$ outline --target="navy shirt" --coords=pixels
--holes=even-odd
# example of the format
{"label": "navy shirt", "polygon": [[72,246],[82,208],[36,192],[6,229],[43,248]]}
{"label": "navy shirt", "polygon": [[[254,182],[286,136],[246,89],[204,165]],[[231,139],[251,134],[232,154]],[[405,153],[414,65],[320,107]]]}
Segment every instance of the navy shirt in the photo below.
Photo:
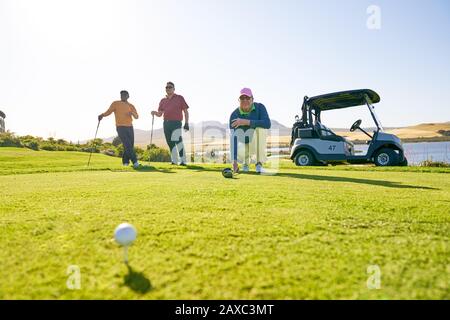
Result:
{"label": "navy shirt", "polygon": [[260,103],[254,103],[254,110],[249,113],[250,114],[244,115],[240,114],[239,108],[236,108],[233,112],[230,117],[229,124],[229,129],[235,129],[231,125],[232,121],[239,118],[244,119],[250,119],[250,126],[244,126],[238,127],[245,131],[251,128],[255,129],[256,128],[261,128],[270,129],[271,125],[271,121],[270,120],[266,109],[264,105]]}

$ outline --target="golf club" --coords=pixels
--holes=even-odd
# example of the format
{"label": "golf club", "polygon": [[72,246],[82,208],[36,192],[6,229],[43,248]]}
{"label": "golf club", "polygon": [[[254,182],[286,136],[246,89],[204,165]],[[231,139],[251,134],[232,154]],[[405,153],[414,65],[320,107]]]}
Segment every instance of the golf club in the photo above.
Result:
{"label": "golf club", "polygon": [[154,115],[152,115],[152,122],[151,131],[151,135],[150,146],[152,145],[153,135],[154,121]]}
{"label": "golf club", "polygon": [[[95,143],[95,142],[97,135],[101,119],[100,121],[99,119],[95,134],[94,141],[94,145]],[[91,159],[91,157],[93,152],[93,148],[91,148],[91,152],[90,153],[88,162],[87,166],[89,167]]]}
{"label": "golf club", "polygon": [[[154,115],[152,115],[152,119],[151,134],[150,145],[149,150],[151,150],[152,146],[153,136],[154,120]],[[149,162],[150,160],[150,154],[149,156]]]}

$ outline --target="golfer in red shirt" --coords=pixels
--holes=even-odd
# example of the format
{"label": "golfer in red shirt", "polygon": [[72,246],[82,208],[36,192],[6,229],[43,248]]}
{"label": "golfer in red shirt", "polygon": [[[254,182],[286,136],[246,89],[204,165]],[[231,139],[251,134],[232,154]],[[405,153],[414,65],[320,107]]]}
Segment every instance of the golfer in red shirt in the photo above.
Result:
{"label": "golfer in red shirt", "polygon": [[159,117],[164,116],[164,120],[163,125],[165,137],[171,153],[172,164],[178,164],[178,156],[181,162],[180,165],[185,166],[186,164],[186,155],[182,137],[182,130],[183,112],[185,123],[183,127],[185,131],[189,131],[189,119],[188,106],[183,96],[175,94],[175,86],[173,82],[168,82],[166,86],[166,97],[161,100],[159,106],[158,111],[152,111],[151,114]]}

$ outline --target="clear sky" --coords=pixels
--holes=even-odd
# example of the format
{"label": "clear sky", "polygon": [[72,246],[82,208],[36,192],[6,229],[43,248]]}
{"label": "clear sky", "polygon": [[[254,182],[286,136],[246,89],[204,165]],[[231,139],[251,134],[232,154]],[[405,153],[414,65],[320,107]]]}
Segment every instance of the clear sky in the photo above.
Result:
{"label": "clear sky", "polygon": [[[152,1],[84,0],[0,0],[0,107],[7,115],[7,129],[22,135],[56,136],[76,141],[92,138],[97,123],[96,116],[107,109],[112,101],[118,99],[120,90],[127,89],[142,118],[135,122],[135,128],[150,130],[150,110],[155,108],[164,94],[165,82],[174,81],[178,93],[183,95],[190,106],[192,123],[211,119],[227,123],[229,115],[237,105],[238,92],[242,86],[252,87],[256,100],[265,104],[271,117],[290,127],[299,110],[303,96],[357,88],[372,88],[380,94],[382,100],[377,109],[384,126],[400,126],[426,122],[450,122],[450,104],[447,96],[450,92],[450,4],[449,0],[415,1],[381,1],[349,0],[345,1],[259,0],[156,0]],[[331,127],[349,127],[359,116],[359,111],[351,110],[324,115],[324,123]],[[367,28],[368,8],[376,4],[381,10],[380,30]],[[103,120],[99,136],[104,137],[115,134],[113,118]],[[366,110],[362,110],[367,125],[371,125]],[[162,127],[159,118],[154,127]]]}

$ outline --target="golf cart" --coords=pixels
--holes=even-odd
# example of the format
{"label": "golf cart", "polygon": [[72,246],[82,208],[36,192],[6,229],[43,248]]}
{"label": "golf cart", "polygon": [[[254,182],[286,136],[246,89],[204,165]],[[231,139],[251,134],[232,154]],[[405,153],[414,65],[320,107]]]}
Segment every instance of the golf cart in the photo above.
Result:
{"label": "golf cart", "polygon": [[[291,148],[290,157],[297,166],[325,165],[329,163],[344,162],[355,164],[360,163],[374,163],[378,166],[406,166],[407,163],[401,141],[397,136],[385,133],[374,111],[374,104],[380,101],[379,95],[374,91],[367,89],[362,89],[326,94],[310,98],[305,96],[303,104],[301,120],[297,115],[292,131]],[[351,133],[359,129],[371,139],[367,141],[369,151],[364,155],[356,155],[353,143],[345,138],[336,134],[321,123],[321,113],[325,111],[360,106],[367,106],[376,126],[376,130],[371,134],[360,127],[363,120],[357,120],[350,129]]]}

